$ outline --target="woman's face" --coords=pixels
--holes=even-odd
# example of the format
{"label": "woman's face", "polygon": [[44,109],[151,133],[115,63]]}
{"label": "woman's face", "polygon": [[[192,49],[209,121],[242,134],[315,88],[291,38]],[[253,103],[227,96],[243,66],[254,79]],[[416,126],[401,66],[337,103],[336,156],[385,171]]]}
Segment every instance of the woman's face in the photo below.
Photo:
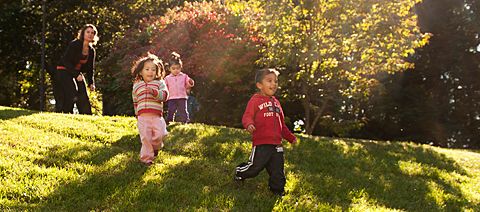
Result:
{"label": "woman's face", "polygon": [[89,42],[93,42],[94,41],[95,33],[94,29],[90,27],[88,27],[84,32],[84,40]]}

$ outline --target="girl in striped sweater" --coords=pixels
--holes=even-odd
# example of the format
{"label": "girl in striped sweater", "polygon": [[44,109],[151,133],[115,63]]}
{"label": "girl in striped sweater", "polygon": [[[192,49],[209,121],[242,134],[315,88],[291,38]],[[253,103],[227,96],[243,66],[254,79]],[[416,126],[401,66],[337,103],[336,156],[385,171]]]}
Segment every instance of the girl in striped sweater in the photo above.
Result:
{"label": "girl in striped sweater", "polygon": [[163,63],[158,57],[149,53],[146,57],[138,59],[132,68],[132,73],[134,77],[134,82],[132,92],[132,97],[134,106],[135,114],[137,118],[137,125],[139,132],[142,145],[140,152],[140,160],[148,166],[152,164],[154,159],[157,155],[159,149],[163,147],[163,140],[167,133],[165,121],[162,116],[163,112],[163,102],[167,100],[168,96],[168,91],[163,78],[165,74]]}

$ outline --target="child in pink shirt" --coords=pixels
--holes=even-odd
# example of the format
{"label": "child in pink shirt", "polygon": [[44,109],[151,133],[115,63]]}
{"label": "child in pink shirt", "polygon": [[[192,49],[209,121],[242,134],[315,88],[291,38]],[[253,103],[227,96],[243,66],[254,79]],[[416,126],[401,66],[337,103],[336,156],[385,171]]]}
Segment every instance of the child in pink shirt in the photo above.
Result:
{"label": "child in pink shirt", "polygon": [[165,79],[166,84],[169,92],[169,97],[167,102],[168,108],[168,112],[166,120],[167,124],[171,121],[175,121],[185,123],[189,122],[189,115],[187,111],[187,100],[188,96],[187,94],[187,90],[194,86],[194,81],[185,73],[181,72],[182,66],[182,62],[178,53],[172,51],[171,58],[168,65],[170,73]]}
{"label": "child in pink shirt", "polygon": [[140,152],[140,160],[148,166],[152,164],[154,159],[157,155],[159,149],[163,147],[163,140],[167,133],[166,124],[163,118],[163,103],[168,97],[168,91],[164,82],[162,79],[165,72],[162,61],[152,54],[148,54],[148,56],[138,60],[132,68],[132,74],[135,78],[132,90],[132,97],[134,106],[135,114],[137,117],[137,125],[139,132],[142,145]]}

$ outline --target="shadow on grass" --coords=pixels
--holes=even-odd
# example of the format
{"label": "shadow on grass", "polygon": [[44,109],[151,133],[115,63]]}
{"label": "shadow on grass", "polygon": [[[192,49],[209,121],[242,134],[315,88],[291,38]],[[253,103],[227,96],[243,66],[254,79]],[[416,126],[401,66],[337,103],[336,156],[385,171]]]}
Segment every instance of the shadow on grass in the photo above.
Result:
{"label": "shadow on grass", "polygon": [[220,161],[198,160],[191,160],[168,168],[165,172],[154,170],[152,174],[160,179],[151,180],[145,183],[141,188],[134,192],[137,194],[134,198],[128,200],[128,204],[123,203],[122,207],[117,209],[124,211],[130,211],[134,210],[145,211],[177,211],[184,210],[188,211],[199,210],[257,211],[271,211],[274,206],[277,198],[261,190],[266,191],[266,186],[262,188],[260,184],[252,183],[241,186],[234,184],[231,175],[231,166]]}
{"label": "shadow on grass", "polygon": [[[377,205],[393,209],[437,211],[441,210],[454,211],[460,211],[467,207],[474,207],[463,195],[460,189],[440,176],[439,171],[467,176],[466,172],[452,160],[443,155],[428,149],[396,143],[351,142],[347,140],[342,143],[334,143],[325,139],[316,141],[304,137],[302,142],[285,155],[290,165],[290,170],[305,179],[300,180],[308,185],[297,185],[293,192],[298,192],[302,186],[310,189],[312,194],[319,200],[347,210],[361,198],[365,198]],[[439,189],[444,191],[440,201],[434,197],[435,193],[432,189]],[[449,196],[448,200],[444,196]]]}
{"label": "shadow on grass", "polygon": [[34,163],[40,166],[51,167],[56,167],[67,168],[70,163],[77,162],[85,164],[101,165],[116,155],[132,151],[131,149],[140,149],[140,143],[138,142],[139,136],[137,135],[126,135],[121,138],[115,142],[111,144],[99,143],[99,145],[95,147],[84,145],[80,145],[70,148],[63,148],[59,146],[56,146],[49,148],[44,157],[35,160]]}
{"label": "shadow on grass", "polygon": [[[240,131],[232,133],[231,129],[212,127],[204,128],[209,133],[205,133],[199,125],[190,129],[184,126],[178,126],[170,128],[171,134],[164,150],[160,154],[153,166],[147,167],[138,161],[138,153],[140,146],[138,135],[128,135],[111,144],[102,148],[75,147],[64,150],[54,149],[43,159],[35,162],[40,165],[62,167],[68,169],[72,164],[79,163],[92,166],[96,169],[87,173],[82,171],[83,176],[58,187],[54,192],[43,200],[36,209],[43,210],[120,210],[151,211],[209,209],[271,211],[278,199],[268,192],[266,176],[260,176],[258,181],[252,181],[239,188],[232,180],[233,169],[237,160],[247,158],[248,154],[241,144],[232,148],[232,138],[239,137],[243,139],[249,136]],[[178,163],[169,162],[178,158],[186,160]],[[80,154],[87,151],[90,154]],[[227,157],[231,158],[226,162]]]}
{"label": "shadow on grass", "polygon": [[[36,161],[40,165],[61,167],[68,169],[78,163],[93,167],[93,171],[78,171],[81,176],[60,186],[50,195],[40,202],[37,209],[44,210],[96,210],[149,211],[208,210],[271,211],[280,200],[268,192],[267,177],[265,172],[239,186],[233,182],[232,177],[235,165],[246,160],[250,152],[250,136],[243,131],[228,128],[189,124],[169,127],[171,133],[154,166],[146,167],[138,161],[138,153],[140,146],[138,135],[126,135],[110,145],[99,148],[76,147],[66,150],[55,149],[42,160]],[[390,209],[438,211],[438,210],[459,211],[467,207],[474,208],[462,194],[460,188],[445,179],[439,172],[467,176],[466,172],[452,160],[441,154],[425,148],[395,143],[389,144],[345,140],[340,142],[302,138],[300,144],[286,151],[287,170],[299,178],[298,183],[291,187],[289,196],[296,201],[306,195],[311,195],[315,201],[347,210],[364,198],[376,205],[383,206]],[[443,190],[442,201],[434,198],[435,188]]]}
{"label": "shadow on grass", "polygon": [[13,119],[22,116],[26,116],[38,113],[37,111],[26,110],[20,109],[11,109],[4,107],[0,107],[0,120],[4,120]]}
{"label": "shadow on grass", "polygon": [[[137,143],[138,135],[126,135],[110,145],[95,149],[80,146],[63,150],[55,149],[46,155],[46,158],[35,162],[40,165],[61,167],[67,169],[71,169],[77,164],[83,164],[86,166],[93,166],[94,171],[86,173],[82,170],[78,179],[71,181],[59,186],[54,192],[43,200],[37,209],[42,211],[51,210],[57,210],[78,211],[95,209],[100,210],[108,209],[113,203],[108,204],[111,197],[126,188],[128,185],[139,181],[147,169],[147,167],[139,163],[135,149],[140,146]],[[85,151],[90,154],[76,154]]]}
{"label": "shadow on grass", "polygon": [[[162,186],[153,186],[150,191],[144,190],[138,198],[138,202],[147,201],[151,193],[157,194],[155,202],[164,202],[163,206],[154,209],[204,209],[246,211],[271,211],[278,200],[276,196],[272,195],[268,189],[266,171],[255,179],[239,185],[233,181],[233,173],[235,165],[247,159],[250,152],[250,136],[243,131],[222,127],[214,127],[195,124],[189,124],[169,129],[171,133],[166,143],[164,152],[177,156],[184,156],[190,158],[189,162],[179,164],[169,169],[167,178],[161,182]],[[152,185],[158,182],[151,182]],[[149,210],[153,208],[143,208]]]}

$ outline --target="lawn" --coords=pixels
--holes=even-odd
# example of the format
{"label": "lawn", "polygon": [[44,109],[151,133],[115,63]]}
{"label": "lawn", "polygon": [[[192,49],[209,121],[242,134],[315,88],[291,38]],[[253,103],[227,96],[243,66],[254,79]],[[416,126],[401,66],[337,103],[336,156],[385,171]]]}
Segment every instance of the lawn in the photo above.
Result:
{"label": "lawn", "polygon": [[285,143],[286,153],[287,196],[278,197],[269,193],[266,172],[239,185],[232,181],[234,167],[247,159],[251,148],[250,137],[244,130],[203,124],[169,125],[170,134],[165,146],[152,166],[148,167],[139,162],[138,157],[140,146],[135,117],[106,117],[44,113],[0,106],[0,209],[7,210],[73,211],[108,210],[135,211],[224,210],[247,211],[288,211],[292,210],[339,211],[349,210],[354,211],[480,211],[480,153],[476,151],[447,149],[405,142],[379,141],[316,137],[298,135],[300,141],[296,146]]}

